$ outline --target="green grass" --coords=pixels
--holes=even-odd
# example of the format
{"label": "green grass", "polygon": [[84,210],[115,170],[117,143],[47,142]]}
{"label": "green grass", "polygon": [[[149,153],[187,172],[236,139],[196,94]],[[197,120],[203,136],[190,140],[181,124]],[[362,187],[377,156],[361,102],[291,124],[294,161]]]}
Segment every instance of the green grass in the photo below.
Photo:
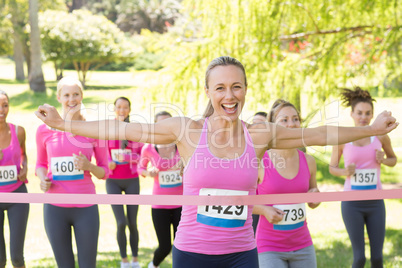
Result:
{"label": "green grass", "polygon": [[[11,60],[0,58],[0,87],[9,94],[11,106],[8,121],[22,126],[26,129],[27,135],[26,143],[29,162],[28,170],[28,191],[32,193],[40,192],[38,179],[34,173],[36,158],[35,131],[42,122],[34,116],[33,112],[40,104],[47,103],[59,107],[55,97],[56,84],[54,72],[50,65],[44,64],[44,70],[48,88],[46,93],[34,94],[29,90],[26,81],[20,82],[14,81],[13,66]],[[117,96],[127,96],[132,100],[133,104],[132,110],[146,120],[151,121],[150,108],[152,97],[147,95],[146,85],[155,82],[155,72],[144,71],[135,73],[127,72],[91,72],[84,95],[84,102],[89,111],[89,117],[95,117],[108,118],[113,115],[109,106]],[[342,221],[339,202],[328,202],[322,204],[315,210],[308,209],[308,224],[316,248],[318,267],[330,267],[342,268],[351,266],[353,256],[349,240]],[[31,204],[25,247],[25,257],[27,267],[56,267],[52,251],[44,230],[42,204]],[[386,200],[387,214],[387,231],[384,246],[384,257],[385,267],[402,267],[402,199],[396,200]],[[111,208],[107,205],[99,205],[101,223],[98,250],[98,267],[119,267],[120,258],[116,238],[116,224]],[[138,227],[140,236],[139,249],[139,261],[144,268],[152,258],[157,242],[151,219],[150,206],[140,206],[138,218]],[[331,148],[317,149],[316,157],[318,166],[317,179],[320,189],[324,191],[341,190],[344,179],[332,176],[328,171],[328,164]],[[400,187],[401,180],[399,175],[402,167],[402,126],[390,134],[390,136],[399,158],[397,166],[393,168],[383,167],[382,172],[383,180],[389,188]],[[376,110],[380,111],[386,108],[391,109],[398,117],[402,112],[402,98],[397,99],[377,99]],[[141,194],[151,194],[152,180],[147,178],[140,178]],[[104,181],[93,179],[98,193],[106,193]],[[345,119],[341,125],[351,125],[348,116],[348,111],[344,110],[342,115]],[[172,267],[170,255],[162,264],[162,268]],[[6,221],[5,226],[6,243],[9,250],[9,235]],[[366,242],[366,256],[369,261],[369,247]],[[71,70],[64,74],[75,75]],[[7,268],[13,267],[8,261]],[[129,245],[126,252],[130,252]],[[370,267],[367,261],[366,267]]]}

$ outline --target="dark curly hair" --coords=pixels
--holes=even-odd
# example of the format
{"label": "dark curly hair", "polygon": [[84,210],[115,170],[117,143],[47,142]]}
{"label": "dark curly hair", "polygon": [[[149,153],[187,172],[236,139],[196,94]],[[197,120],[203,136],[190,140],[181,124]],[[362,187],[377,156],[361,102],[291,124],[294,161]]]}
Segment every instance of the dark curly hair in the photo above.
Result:
{"label": "dark curly hair", "polygon": [[356,105],[361,102],[369,103],[374,110],[373,102],[377,101],[370,95],[370,93],[366,90],[364,90],[357,86],[352,90],[347,88],[343,88],[341,94],[340,93],[341,96],[342,104],[347,107],[351,107],[353,112]]}

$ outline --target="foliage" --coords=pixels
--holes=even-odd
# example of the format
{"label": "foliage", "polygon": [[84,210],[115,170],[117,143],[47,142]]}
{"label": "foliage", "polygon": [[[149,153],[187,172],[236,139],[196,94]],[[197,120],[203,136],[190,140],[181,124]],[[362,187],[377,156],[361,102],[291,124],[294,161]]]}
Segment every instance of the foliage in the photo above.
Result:
{"label": "foliage", "polygon": [[40,25],[42,33],[42,43],[45,54],[47,60],[54,62],[56,69],[61,70],[66,62],[72,61],[79,75],[81,81],[85,84],[86,75],[91,66],[93,70],[106,63],[118,60],[132,60],[140,48],[129,42],[122,32],[111,22],[103,16],[98,15],[94,15],[87,11],[81,10],[76,10],[71,13],[56,11],[47,11],[42,14],[40,20]]}
{"label": "foliage", "polygon": [[0,55],[11,55],[12,53],[12,48],[12,25],[10,21],[5,19],[1,20],[0,21]]}
{"label": "foliage", "polygon": [[[223,55],[229,55],[237,58],[245,65],[248,75],[249,86],[248,97],[251,103],[259,103],[249,108],[256,110],[267,109],[269,102],[278,97],[285,98],[295,103],[297,107],[304,108],[309,112],[316,105],[337,94],[337,87],[356,85],[373,87],[382,85],[382,79],[389,73],[400,75],[402,69],[400,65],[402,32],[399,19],[402,13],[402,6],[396,1],[372,1],[360,0],[340,1],[302,0],[298,1],[232,0],[215,1],[209,0],[186,0],[185,5],[185,12],[189,14],[190,24],[202,26],[201,30],[192,32],[192,36],[170,44],[172,52],[167,59],[170,67],[165,71],[172,76],[171,82],[166,85],[166,94],[172,102],[186,103],[187,96],[192,93],[198,99],[202,91],[204,70],[213,58]],[[181,94],[175,94],[175,88],[182,88]],[[378,69],[385,69],[384,73],[378,73]]]}
{"label": "foliage", "polygon": [[119,28],[125,32],[134,33],[140,33],[142,29],[146,29],[161,33],[166,32],[168,27],[174,24],[175,20],[180,16],[179,11],[181,8],[180,1],[176,0],[163,0],[165,1],[157,0],[88,0],[85,7],[94,13],[105,15],[107,18],[116,23]]}

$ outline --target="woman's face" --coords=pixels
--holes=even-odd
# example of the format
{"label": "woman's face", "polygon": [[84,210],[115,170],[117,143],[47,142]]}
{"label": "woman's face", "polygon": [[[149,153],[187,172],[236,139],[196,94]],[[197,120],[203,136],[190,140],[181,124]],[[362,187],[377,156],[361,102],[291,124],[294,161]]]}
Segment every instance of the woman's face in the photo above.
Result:
{"label": "woman's face", "polygon": [[167,115],[160,115],[156,117],[156,122],[155,123],[159,122],[166,119],[171,118],[171,116]]}
{"label": "woman's face", "polygon": [[81,90],[77,85],[64,85],[60,91],[59,95],[57,97],[58,100],[61,104],[65,114],[71,112],[76,113],[74,112],[80,111],[81,107],[82,100],[83,98]]}
{"label": "woman's face", "polygon": [[245,84],[245,78],[243,72],[239,67],[232,65],[226,66],[218,66],[212,69],[209,75],[208,84],[208,88],[205,89],[207,95],[211,102],[214,109],[214,114],[220,116],[234,120],[238,118],[244,105],[247,88]]}
{"label": "woman's face", "polygon": [[300,120],[299,116],[297,112],[293,107],[288,106],[280,109],[275,119],[275,123],[284,127],[289,128],[300,128]]}
{"label": "woman's face", "polygon": [[128,101],[123,99],[118,99],[115,104],[114,111],[115,109],[116,118],[120,121],[124,121],[129,115],[131,111],[131,109]]}
{"label": "woman's face", "polygon": [[1,121],[5,122],[9,111],[9,104],[8,99],[6,95],[0,94],[0,121]]}
{"label": "woman's face", "polygon": [[351,116],[354,120],[355,126],[365,126],[369,125],[373,117],[373,109],[370,103],[364,102],[360,102],[355,105],[355,106],[352,112],[351,111]]}

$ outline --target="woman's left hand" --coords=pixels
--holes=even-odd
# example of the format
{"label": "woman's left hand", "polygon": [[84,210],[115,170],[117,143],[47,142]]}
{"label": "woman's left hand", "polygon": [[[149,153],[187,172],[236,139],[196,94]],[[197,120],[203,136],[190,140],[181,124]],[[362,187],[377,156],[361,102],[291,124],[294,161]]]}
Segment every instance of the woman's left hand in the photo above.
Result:
{"label": "woman's left hand", "polygon": [[378,164],[381,164],[384,159],[385,154],[384,151],[380,150],[376,150],[376,160]]}
{"label": "woman's left hand", "polygon": [[91,163],[90,162],[85,155],[82,154],[82,152],[80,152],[79,155],[77,155],[73,154],[74,160],[74,164],[76,169],[80,170],[89,171],[91,167]]}

